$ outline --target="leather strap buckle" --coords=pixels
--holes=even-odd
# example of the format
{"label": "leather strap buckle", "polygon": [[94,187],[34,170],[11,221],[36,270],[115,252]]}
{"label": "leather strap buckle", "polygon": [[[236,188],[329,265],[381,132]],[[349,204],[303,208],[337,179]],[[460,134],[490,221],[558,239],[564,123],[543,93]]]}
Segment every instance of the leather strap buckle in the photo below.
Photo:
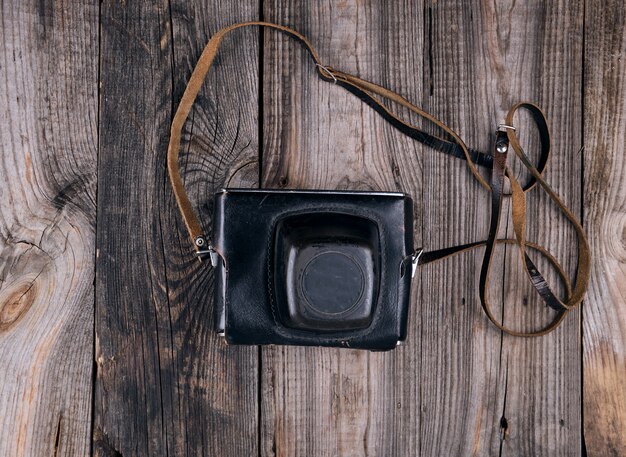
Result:
{"label": "leather strap buckle", "polygon": [[498,124],[497,131],[500,132],[506,132],[507,130],[516,131],[516,128],[513,126],[505,124]]}
{"label": "leather strap buckle", "polygon": [[213,247],[209,247],[208,249],[202,250],[198,250],[194,251],[195,256],[201,261],[202,261],[206,258],[207,254],[210,258],[211,265],[214,267],[217,267],[219,259],[219,256],[217,252]]}
{"label": "leather strap buckle", "polygon": [[217,267],[219,259],[218,253],[213,247],[210,243],[208,243],[204,236],[200,235],[194,241],[196,248],[194,254],[201,262],[205,259],[207,255],[210,257],[211,264],[213,267]]}
{"label": "leather strap buckle", "polygon": [[328,77],[329,76],[333,79],[333,83],[336,84],[338,80],[337,79],[334,74],[329,67],[326,66],[319,63],[316,63],[316,68],[317,66],[320,70],[324,70],[321,73],[321,74]]}
{"label": "leather strap buckle", "polygon": [[419,262],[419,260],[424,251],[424,249],[420,247],[415,250],[411,256],[412,272],[411,277],[414,278]]}

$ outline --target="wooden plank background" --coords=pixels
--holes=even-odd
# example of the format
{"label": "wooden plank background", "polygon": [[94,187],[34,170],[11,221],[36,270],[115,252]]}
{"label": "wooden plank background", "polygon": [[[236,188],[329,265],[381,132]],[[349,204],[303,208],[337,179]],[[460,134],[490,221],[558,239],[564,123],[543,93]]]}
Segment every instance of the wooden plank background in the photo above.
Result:
{"label": "wooden plank background", "polygon": [[[625,245],[626,15],[623,1],[542,2],[430,0],[311,2],[299,0],[161,0],[129,2],[0,1],[0,400],[0,456],[78,455],[335,456],[483,455],[626,456],[626,249]],[[594,255],[591,289],[581,309],[570,314],[557,332],[537,340],[514,339],[494,329],[482,314],[476,290],[481,256],[470,253],[422,268],[414,281],[408,342],[391,353],[292,347],[227,347],[213,332],[211,268],[194,260],[166,177],[165,156],[171,119],[193,67],[207,39],[225,24],[260,18],[294,27],[309,37],[326,64],[388,86],[446,122],[471,146],[488,151],[495,126],[514,102],[532,99],[546,110],[555,150],[545,177],[585,223]],[[401,190],[415,196],[416,243],[430,250],[486,237],[489,197],[460,161],[434,152],[397,133],[366,106],[340,88],[320,81],[302,49],[277,32],[249,29],[228,37],[184,130],[182,162],[190,195],[208,228],[212,193],[221,186]],[[525,284],[515,251],[501,249],[491,296],[505,322],[520,329],[537,326],[551,317]],[[573,274],[575,236],[540,191],[529,197],[529,239],[545,244]],[[538,144],[526,117],[516,120],[531,158]],[[421,122],[394,106],[404,117]]]}

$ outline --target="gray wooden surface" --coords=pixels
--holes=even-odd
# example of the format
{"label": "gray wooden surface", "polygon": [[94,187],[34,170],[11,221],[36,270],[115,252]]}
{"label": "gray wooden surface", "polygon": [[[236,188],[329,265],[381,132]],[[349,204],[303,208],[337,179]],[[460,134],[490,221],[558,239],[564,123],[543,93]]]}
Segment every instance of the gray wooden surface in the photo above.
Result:
{"label": "gray wooden surface", "polygon": [[[626,15],[623,1],[426,1],[176,0],[59,2],[26,0],[0,3],[0,456],[78,455],[335,456],[541,455],[558,456],[626,456],[626,250],[624,238],[626,95]],[[194,260],[166,177],[165,156],[171,119],[194,64],[208,38],[222,26],[256,18],[292,26],[309,37],[326,64],[388,86],[446,122],[472,147],[488,151],[494,128],[514,102],[530,99],[544,108],[552,131],[554,152],[545,178],[584,221],[594,253],[591,289],[581,309],[571,313],[557,332],[537,340],[515,339],[496,331],[481,312],[477,292],[480,254],[468,253],[421,269],[414,280],[408,342],[389,354],[314,348],[224,346],[212,329],[212,271]],[[488,226],[489,198],[461,161],[434,152],[401,135],[350,94],[317,78],[302,48],[275,32],[250,29],[227,38],[184,131],[182,163],[189,192],[206,226],[210,225],[212,192],[222,186],[399,190],[413,194],[417,244],[432,249],[485,238]],[[491,296],[505,322],[522,330],[536,327],[552,316],[525,283],[514,248],[498,250]],[[540,191],[529,195],[529,238],[550,248],[573,274],[575,235]],[[536,158],[537,142],[527,117],[516,120],[529,155]],[[393,105],[404,117],[421,122]]]}

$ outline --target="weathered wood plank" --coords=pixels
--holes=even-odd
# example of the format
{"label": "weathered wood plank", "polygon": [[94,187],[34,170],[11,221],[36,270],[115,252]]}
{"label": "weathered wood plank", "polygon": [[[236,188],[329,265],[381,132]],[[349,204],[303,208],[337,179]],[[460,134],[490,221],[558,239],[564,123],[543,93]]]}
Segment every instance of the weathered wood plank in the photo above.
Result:
{"label": "weathered wood plank", "polygon": [[[209,36],[229,23],[258,16],[257,2],[220,2],[147,1],[122,3],[106,2],[102,4],[102,92],[98,232],[96,335],[97,374],[95,400],[94,444],[96,455],[211,455],[254,455],[257,451],[257,349],[224,346],[213,330],[212,273],[209,264],[200,264],[194,258],[166,176],[165,157],[173,106],[179,101],[189,74]],[[257,183],[257,96],[258,32],[252,31],[224,41],[225,47],[186,128],[183,160],[189,192],[208,228],[212,192],[226,182],[248,185]]]}
{"label": "weathered wood plank", "polygon": [[[450,455],[496,455],[490,452],[490,441],[499,435],[499,418],[498,403],[502,400],[500,369],[500,333],[493,328],[482,312],[478,295],[478,286],[482,249],[427,266],[421,270],[422,286],[418,315],[422,323],[422,333],[417,336],[422,366],[414,381],[420,385],[419,412],[422,424],[419,431],[421,439],[420,456]],[[427,45],[429,58],[423,71],[429,90],[422,103],[423,107],[454,129],[469,146],[487,152],[491,146],[495,124],[500,120],[502,108],[508,103],[497,90],[494,62],[488,53],[490,40],[500,41],[488,33],[487,25],[490,17],[482,12],[483,2],[444,1],[426,3]],[[488,234],[490,197],[473,176],[464,162],[428,150],[424,157],[423,228],[425,249],[436,249],[484,239]],[[495,267],[492,281],[497,283],[500,268]],[[500,262],[501,253],[496,252],[495,265]]]}
{"label": "weathered wood plank", "polygon": [[[504,338],[485,322],[475,293],[480,256],[467,255],[424,268],[415,282],[409,342],[391,354],[296,348],[262,349],[261,403],[257,405],[257,349],[223,347],[212,331],[211,270],[194,262],[166,180],[164,157],[172,110],[206,39],[222,25],[258,16],[258,4],[172,2],[132,4],[103,3],[97,299],[97,384],[93,448],[97,455],[201,454],[250,455],[257,453],[258,425],[262,455],[411,455],[580,454],[580,316],[574,312],[556,334],[534,341]],[[0,101],[6,120],[1,126],[0,207],[0,455],[84,455],[89,449],[91,375],[97,116],[97,4],[15,3],[0,4]],[[265,16],[309,34],[327,63],[394,88],[441,118],[461,133],[470,145],[488,149],[492,129],[512,102],[533,99],[545,108],[554,134],[555,153],[546,178],[578,213],[582,200],[581,177],[582,5],[567,3],[409,2],[347,2],[325,5],[281,0],[265,3]],[[463,163],[424,149],[393,131],[368,108],[339,89],[318,81],[302,51],[273,32],[266,32],[263,182],[266,186],[403,190],[416,195],[416,238],[429,249],[482,238],[486,232],[488,195],[474,183]],[[626,394],[621,376],[624,371],[623,253],[619,249],[623,194],[619,185],[623,169],[625,17],[621,4],[588,2],[585,10],[585,218],[596,259],[584,320],[584,436],[589,456],[625,454]],[[187,128],[184,163],[192,197],[208,225],[211,193],[222,184],[249,186],[257,184],[257,32],[249,30],[229,39]],[[527,329],[550,318],[526,286],[513,249],[497,261],[507,269],[492,292],[494,304],[503,299],[505,322]],[[574,237],[545,197],[534,191],[529,197],[529,217],[544,223],[528,227],[529,238],[550,247],[571,271]],[[520,119],[521,136],[536,150],[527,119]]]}
{"label": "weathered wood plank", "polygon": [[25,1],[0,3],[0,192],[0,456],[85,455],[89,454],[92,378],[96,167],[97,119],[97,52],[98,2],[46,2]]}
{"label": "weathered wood plank", "polygon": [[[416,282],[410,337],[407,346],[392,354],[359,354],[342,351],[286,348],[263,350],[262,405],[262,452],[267,455],[391,453],[396,450],[424,455],[486,455],[523,448],[526,453],[549,452],[568,455],[579,452],[580,374],[578,342],[578,316],[573,313],[565,327],[553,336],[537,341],[503,339],[482,316],[476,290],[480,258],[467,255],[425,268]],[[546,105],[556,123],[568,126],[554,136],[564,146],[549,177],[575,210],[580,208],[580,161],[574,157],[581,144],[576,132],[582,116],[576,101],[581,89],[581,8],[566,13],[565,5],[500,5],[497,10],[485,3],[440,2],[424,5],[344,3],[322,7],[286,0],[265,7],[268,19],[291,25],[311,36],[328,65],[351,71],[397,89],[458,130],[470,145],[486,150],[493,139],[488,135],[512,103],[527,97]],[[402,141],[354,99],[315,81],[307,58],[292,49],[284,39],[271,37],[266,44],[264,185],[335,188],[399,188],[424,198],[417,202],[417,231],[428,249],[485,238],[488,220],[488,196],[475,182],[462,163]],[[528,234],[545,243],[571,266],[568,249],[575,241],[560,220],[542,238],[536,226]],[[518,303],[527,291],[512,285],[491,293],[509,303]],[[507,323],[535,324],[535,315],[506,308]],[[532,209],[529,216],[553,219],[556,211]],[[386,173],[399,160],[414,160],[398,166],[397,181]],[[414,75],[417,67],[421,75],[406,84],[402,75]],[[506,273],[516,280],[525,280],[519,270]],[[542,320],[548,315],[529,299]],[[545,197],[531,201],[531,205],[547,205]],[[560,48],[560,33],[568,38],[568,45]],[[512,282],[501,275],[494,283]],[[506,266],[518,260],[511,253]],[[414,30],[421,26],[425,36]],[[523,393],[534,392],[530,400]]]}
{"label": "weathered wood plank", "polygon": [[[261,455],[313,456],[417,455],[419,447],[419,383],[415,374],[419,369],[419,316],[417,306],[411,314],[411,333],[408,345],[391,353],[372,353],[347,350],[282,347],[262,349],[261,411]],[[267,31],[264,54],[264,118],[263,185],[269,187],[346,189],[403,190],[419,196],[422,182],[421,147],[393,130],[371,109],[342,89],[320,81],[305,53],[289,38]],[[422,96],[422,77],[415,77],[415,69],[422,69],[424,56],[422,6],[420,2],[333,2],[327,3],[281,0],[264,3],[264,15],[268,20],[290,26],[310,37],[325,64],[389,86],[418,101]],[[421,203],[418,197],[415,208],[417,232],[421,234]],[[414,300],[419,294],[418,286],[414,292]]]}
{"label": "weathered wood plank", "polygon": [[[500,335],[482,316],[476,291],[481,256],[466,256],[427,268],[422,281],[424,295],[433,302],[423,307],[422,373],[422,417],[422,455],[471,455],[521,454],[575,455],[580,452],[580,352],[577,315],[573,312],[560,332],[541,339],[525,340]],[[494,138],[489,135],[513,103],[522,100],[536,101],[550,112],[551,124],[559,126],[553,138],[559,147],[547,177],[575,211],[580,211],[580,160],[576,153],[580,147],[581,108],[579,101],[582,77],[579,64],[582,54],[581,7],[567,4],[528,4],[480,2],[466,3],[446,1],[434,3],[427,13],[432,14],[431,53],[432,97],[423,105],[433,113],[447,121],[473,146],[486,151]],[[424,168],[433,179],[424,181],[424,227],[458,228],[457,234],[435,230],[430,241],[437,240],[436,247],[484,238],[488,216],[488,196],[465,171],[445,167],[446,158],[434,155],[426,158]],[[544,310],[526,283],[516,251],[508,249],[504,265],[502,249],[494,261],[494,274],[491,294],[497,316],[513,327],[528,329],[548,320],[552,312]],[[529,196],[529,220],[545,222],[528,226],[528,237],[547,246],[571,268],[571,248],[575,246],[575,237],[546,199],[535,192]],[[530,123],[524,117],[517,122],[530,156],[537,158],[537,139],[529,137]],[[450,194],[463,196],[451,201]]]}
{"label": "weathered wood plank", "polygon": [[583,374],[584,435],[588,456],[626,456],[626,311],[624,304],[626,292],[626,249],[624,243],[626,188],[626,158],[625,154],[626,106],[626,17],[623,1],[598,2],[589,0],[585,7],[585,105],[584,142],[585,146],[584,217],[589,233],[594,260],[590,290],[583,308]]}
{"label": "weathered wood plank", "polygon": [[[499,3],[496,9],[486,3],[481,11],[486,25],[491,24],[490,42],[498,44],[497,48],[486,46],[486,52],[493,64],[493,86],[499,88],[494,106],[506,109],[517,101],[528,100],[537,104],[545,111],[552,136],[552,155],[544,177],[576,215],[581,213],[582,191],[580,184],[582,176],[581,137],[582,112],[581,99],[582,88],[583,2],[559,2]],[[498,406],[502,429],[499,436],[493,435],[490,454],[572,456],[581,454],[581,383],[579,309],[571,311],[557,331],[540,338],[526,339],[504,336],[501,349],[499,390],[504,392]],[[516,248],[507,248],[501,295],[493,294],[494,303],[502,299],[503,321],[512,328],[528,330],[540,328],[550,322],[556,313],[540,300],[525,276]],[[527,193],[527,238],[545,247],[559,259],[569,274],[573,276],[577,243],[574,232],[558,209],[540,189]],[[529,116],[522,112],[517,117],[518,133],[526,151],[536,162],[539,155],[539,140]],[[530,254],[556,291],[561,289],[558,278],[547,262],[535,253]],[[528,174],[517,160],[510,160],[520,178],[526,181]],[[509,238],[515,237],[510,223],[505,232]],[[497,110],[498,118],[502,118],[504,111]]]}

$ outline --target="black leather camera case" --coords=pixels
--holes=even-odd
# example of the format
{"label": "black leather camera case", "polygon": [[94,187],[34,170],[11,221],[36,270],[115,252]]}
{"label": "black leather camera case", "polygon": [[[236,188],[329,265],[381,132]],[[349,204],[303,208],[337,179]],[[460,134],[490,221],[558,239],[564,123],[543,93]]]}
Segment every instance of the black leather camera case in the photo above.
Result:
{"label": "black leather camera case", "polygon": [[219,254],[216,282],[217,327],[229,344],[275,344],[332,346],[380,350],[391,349],[406,338],[411,276],[411,255],[413,251],[413,221],[412,200],[407,195],[399,193],[225,189],[215,195],[214,248]]}

